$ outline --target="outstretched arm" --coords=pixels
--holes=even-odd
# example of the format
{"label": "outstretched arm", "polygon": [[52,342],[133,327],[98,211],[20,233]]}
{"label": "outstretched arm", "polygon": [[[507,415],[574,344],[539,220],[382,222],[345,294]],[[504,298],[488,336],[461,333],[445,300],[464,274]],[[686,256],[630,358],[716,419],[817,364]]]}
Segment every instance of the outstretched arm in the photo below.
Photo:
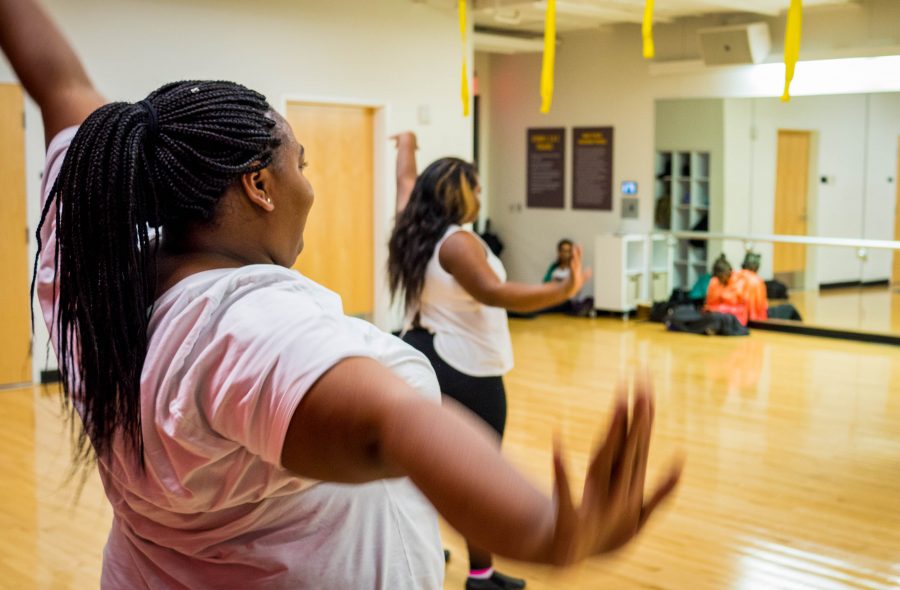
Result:
{"label": "outstretched arm", "polygon": [[533,486],[501,456],[494,436],[466,410],[451,403],[441,407],[418,396],[406,383],[372,359],[354,358],[339,362],[310,389],[294,413],[282,450],[282,465],[300,475],[327,481],[356,482],[407,475],[445,518],[467,538],[492,552],[519,560],[564,565],[620,548],[637,534],[658,505],[674,490],[680,475],[676,466],[653,493],[645,497],[645,478],[653,416],[652,396],[647,382],[637,383],[635,400],[631,408],[622,394],[617,398],[607,436],[593,457],[579,506],[573,503],[562,456],[557,452],[555,463],[555,500],[549,499]]}
{"label": "outstretched arm", "polygon": [[41,6],[34,0],[0,0],[0,46],[28,94],[37,102],[42,114],[45,132],[45,139],[48,143],[58,133],[67,127],[80,124],[91,113],[106,102],[103,96],[95,89],[74,50]]}
{"label": "outstretched arm", "polygon": [[395,135],[390,138],[396,141],[397,153],[396,172],[397,190],[396,213],[399,217],[409,200],[417,178],[417,167],[416,160],[417,140],[414,133],[408,131]]}
{"label": "outstretched arm", "polygon": [[590,269],[585,270],[582,266],[582,251],[579,245],[574,248],[569,279],[565,281],[534,284],[501,281],[487,263],[484,247],[474,236],[466,232],[457,232],[445,241],[439,253],[440,265],[475,299],[485,305],[504,308],[511,311],[522,312],[537,311],[558,305],[576,296],[591,275]]}

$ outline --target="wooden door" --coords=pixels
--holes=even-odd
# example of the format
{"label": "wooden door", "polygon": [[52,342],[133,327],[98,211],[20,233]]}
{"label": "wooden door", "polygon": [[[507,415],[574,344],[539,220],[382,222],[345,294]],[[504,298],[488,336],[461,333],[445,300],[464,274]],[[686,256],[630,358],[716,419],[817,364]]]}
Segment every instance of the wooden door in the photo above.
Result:
{"label": "wooden door", "polygon": [[[808,236],[808,216],[809,162],[811,146],[811,132],[778,130],[778,139],[774,229],[774,234]],[[802,276],[806,265],[806,246],[791,244],[775,244],[774,249],[773,267],[776,274]]]}
{"label": "wooden door", "polygon": [[23,92],[18,85],[0,83],[0,184],[3,188],[0,198],[0,386],[32,381],[29,286],[28,234],[26,216],[24,137],[24,105]]}
{"label": "wooden door", "polygon": [[341,295],[346,314],[369,317],[374,309],[374,184],[373,176],[374,114],[373,108],[292,102],[288,104],[287,117],[299,142],[304,146],[309,164],[306,173],[314,188],[316,197],[305,229],[304,249],[294,266],[303,274]]}

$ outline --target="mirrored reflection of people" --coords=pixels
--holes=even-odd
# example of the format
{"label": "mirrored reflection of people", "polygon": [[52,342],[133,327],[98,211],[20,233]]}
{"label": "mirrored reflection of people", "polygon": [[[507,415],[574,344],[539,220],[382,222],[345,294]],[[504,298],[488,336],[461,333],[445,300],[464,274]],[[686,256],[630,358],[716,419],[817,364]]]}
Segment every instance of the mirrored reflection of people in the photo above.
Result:
{"label": "mirrored reflection of people", "polygon": [[742,270],[737,272],[744,282],[746,304],[747,304],[750,321],[764,321],[768,319],[768,301],[765,282],[758,274],[761,258],[759,254],[751,251],[747,253],[742,264]]}
{"label": "mirrored reflection of people", "polygon": [[742,325],[747,326],[750,315],[746,292],[746,281],[741,273],[734,270],[723,253],[715,262],[713,268],[713,276],[708,287],[705,311],[725,313],[735,316]]}
{"label": "mirrored reflection of people", "polygon": [[788,302],[769,307],[766,283],[758,274],[761,258],[760,254],[751,251],[746,254],[740,274],[746,284],[746,297],[749,313],[749,320],[754,321],[765,321],[769,319],[782,320],[802,321],[802,317],[794,306]]}

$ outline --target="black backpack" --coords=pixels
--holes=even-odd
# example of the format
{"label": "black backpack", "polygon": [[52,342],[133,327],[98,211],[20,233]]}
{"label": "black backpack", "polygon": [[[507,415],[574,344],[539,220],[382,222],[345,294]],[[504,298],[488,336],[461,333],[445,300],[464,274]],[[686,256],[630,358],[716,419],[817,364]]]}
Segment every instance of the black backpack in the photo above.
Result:
{"label": "black backpack", "polygon": [[690,291],[676,288],[673,291],[668,301],[661,301],[653,303],[651,310],[649,319],[651,322],[666,323],[671,311],[681,306],[691,307],[698,310],[703,307],[705,300],[695,300],[690,297]]}
{"label": "black backpack", "polygon": [[779,300],[788,299],[788,287],[782,282],[775,280],[765,281],[767,296],[768,299],[772,299]]}
{"label": "black backpack", "polygon": [[733,315],[715,312],[701,312],[696,307],[688,305],[682,305],[670,310],[666,323],[667,328],[671,331],[707,335],[739,336],[748,335],[750,331],[738,321]]}

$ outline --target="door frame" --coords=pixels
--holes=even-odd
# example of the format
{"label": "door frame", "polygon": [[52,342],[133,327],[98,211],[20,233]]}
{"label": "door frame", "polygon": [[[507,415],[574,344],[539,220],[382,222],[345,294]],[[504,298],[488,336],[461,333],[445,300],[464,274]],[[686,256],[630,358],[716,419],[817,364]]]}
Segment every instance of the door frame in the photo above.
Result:
{"label": "door frame", "polygon": [[394,158],[393,151],[387,136],[388,123],[391,113],[391,104],[380,101],[360,98],[287,93],[282,95],[277,107],[273,105],[282,117],[286,117],[289,103],[296,103],[313,106],[355,107],[373,109],[373,143],[372,147],[373,163],[373,244],[373,323],[384,330],[392,329],[395,319],[387,286],[387,244],[393,227],[395,203],[394,186]]}

